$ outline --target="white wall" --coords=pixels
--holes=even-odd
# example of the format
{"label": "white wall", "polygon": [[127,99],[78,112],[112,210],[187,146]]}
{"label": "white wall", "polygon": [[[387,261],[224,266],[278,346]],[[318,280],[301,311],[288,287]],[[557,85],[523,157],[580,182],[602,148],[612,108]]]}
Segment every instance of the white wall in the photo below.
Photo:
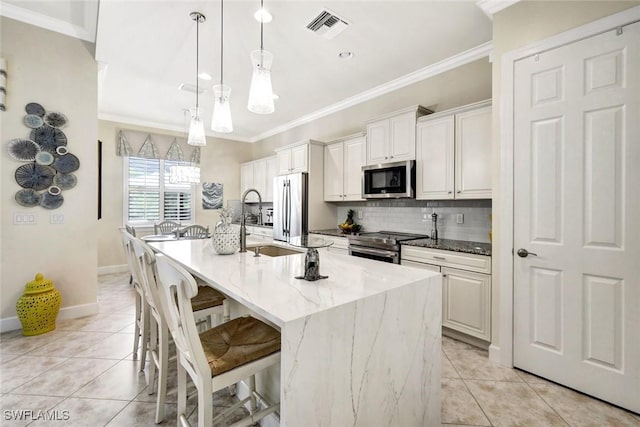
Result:
{"label": "white wall", "polygon": [[[62,316],[86,314],[96,309],[97,277],[97,200],[96,196],[97,134],[97,67],[93,57],[93,45],[79,40],[5,18],[0,18],[1,50],[0,55],[7,60],[8,68],[6,111],[0,113],[0,134],[3,147],[0,156],[0,228],[1,232],[0,293],[0,330],[15,329],[20,327],[15,316],[15,304],[27,284],[39,271],[52,280],[62,296]],[[70,122],[64,131],[68,139],[68,149],[80,159],[80,168],[75,173],[78,179],[76,188],[63,192],[64,204],[56,210],[50,211],[40,207],[26,208],[15,203],[14,195],[20,188],[14,179],[15,169],[23,163],[13,160],[7,153],[6,144],[11,139],[29,137],[29,129],[23,125],[24,107],[28,102],[39,102],[49,111],[63,112]],[[34,213],[37,219],[37,225],[13,225],[13,214],[17,212]],[[50,213],[64,214],[65,223],[57,225],[50,224]]]}
{"label": "white wall", "polygon": [[501,287],[512,286],[512,281],[507,278],[503,281],[498,274],[500,265],[497,254],[501,251],[512,249],[499,247],[500,202],[499,197],[500,186],[503,179],[512,179],[512,177],[501,177],[499,168],[502,145],[500,138],[501,122],[500,116],[502,92],[512,88],[502,88],[501,80],[502,55],[506,53],[582,25],[640,4],[638,1],[522,1],[494,15],[493,20],[493,112],[493,162],[494,166],[493,183],[493,217],[492,274],[492,340],[494,345],[499,346],[499,299]]}
{"label": "white wall", "polygon": [[[123,158],[115,155],[119,131],[123,130],[128,137],[133,149],[137,151],[147,134],[152,134],[152,139],[163,158],[175,136],[181,142],[186,159],[190,158],[191,150],[184,142],[184,133],[174,132],[106,121],[98,121],[98,138],[103,142],[102,201],[102,218],[98,224],[98,264],[101,272],[111,271],[120,266],[124,267],[126,262],[118,229],[124,226],[123,217]],[[208,137],[206,146],[201,148],[201,182],[223,182],[224,206],[228,200],[240,199],[240,163],[251,159],[252,144]],[[201,185],[196,188],[195,211],[195,222],[205,226],[209,226],[211,231],[219,219],[218,210],[202,210]]]}

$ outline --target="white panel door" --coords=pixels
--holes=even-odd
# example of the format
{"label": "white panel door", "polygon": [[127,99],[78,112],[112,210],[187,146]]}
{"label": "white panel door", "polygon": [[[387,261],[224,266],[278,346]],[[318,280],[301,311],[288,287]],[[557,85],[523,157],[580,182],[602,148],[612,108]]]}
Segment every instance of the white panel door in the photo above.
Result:
{"label": "white panel door", "polygon": [[[262,201],[266,201],[265,197],[266,195],[266,159],[261,159],[253,162],[253,177],[254,187],[260,194]],[[257,201],[257,196],[253,193],[252,193],[255,197]]]}
{"label": "white panel door", "polygon": [[365,159],[365,137],[357,137],[343,142],[344,150],[344,173],[343,177],[344,185],[344,195],[343,200],[352,201],[364,200],[362,197],[362,169]]}
{"label": "white panel door", "polygon": [[492,149],[492,137],[491,124],[492,118],[491,107],[482,108],[462,113],[456,115],[455,140],[455,199],[472,199],[491,198],[492,180],[491,155]]}
{"label": "white panel door", "polygon": [[417,126],[416,157],[416,199],[434,200],[439,199],[453,199],[454,183],[454,115],[438,119],[420,122]]}
{"label": "white panel door", "polygon": [[515,71],[514,118],[514,250],[521,253],[514,256],[514,366],[525,370],[636,412],[640,412],[640,44],[640,23],[625,26],[620,36],[614,30],[518,61]]}
{"label": "white panel door", "polygon": [[292,160],[291,149],[285,149],[277,152],[278,171],[278,175],[285,175],[291,173],[292,167],[291,168]]}
{"label": "white panel door", "polygon": [[[254,184],[254,173],[253,162],[241,164],[241,195],[248,189],[253,188]],[[257,196],[253,193],[249,193],[247,197],[246,201],[251,202],[257,202]]]}
{"label": "white panel door", "polygon": [[324,201],[343,201],[343,169],[344,162],[343,143],[341,142],[331,145],[325,146],[324,153]]}
{"label": "white panel door", "polygon": [[414,160],[416,147],[416,112],[411,112],[405,113],[389,119],[389,129],[390,133],[389,148],[389,161],[393,162],[407,160]]}
{"label": "white panel door", "polygon": [[273,202],[274,188],[274,177],[278,175],[278,161],[277,156],[273,156],[266,159],[266,180],[265,197],[264,197],[267,202]]}

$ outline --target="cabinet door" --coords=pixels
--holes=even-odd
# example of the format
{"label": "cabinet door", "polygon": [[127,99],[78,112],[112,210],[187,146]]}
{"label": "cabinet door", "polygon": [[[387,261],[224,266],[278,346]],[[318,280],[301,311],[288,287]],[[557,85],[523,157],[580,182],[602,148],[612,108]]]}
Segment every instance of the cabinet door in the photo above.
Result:
{"label": "cabinet door", "polygon": [[491,115],[491,107],[486,107],[456,115],[455,144],[455,198],[464,199],[491,198],[492,179],[491,172]]}
{"label": "cabinet door", "polygon": [[491,276],[489,275],[442,267],[443,281],[443,326],[487,341],[491,341],[490,328],[490,310]]}
{"label": "cabinet door", "polygon": [[304,144],[296,147],[291,148],[291,172],[308,172],[308,145]]}
{"label": "cabinet door", "polygon": [[359,137],[351,140],[344,141],[344,176],[344,195],[343,200],[354,201],[364,200],[362,197],[362,169],[365,159],[365,137]]}
{"label": "cabinet door", "polygon": [[278,175],[285,175],[291,173],[291,149],[286,149],[277,152]]}
{"label": "cabinet door", "polygon": [[367,165],[385,163],[389,162],[388,156],[389,124],[389,120],[383,120],[379,122],[375,122],[367,125],[367,146],[366,150],[367,154]]}
{"label": "cabinet door", "polygon": [[389,119],[390,126],[389,147],[389,161],[415,160],[416,140],[416,116],[415,112],[409,112]]}
{"label": "cabinet door", "polygon": [[[265,201],[266,183],[266,160],[261,159],[253,162],[253,184],[255,189],[259,192],[261,197],[263,201]],[[254,192],[252,194],[257,202],[257,197]]]}
{"label": "cabinet door", "polygon": [[[253,162],[248,163],[241,164],[241,197],[247,189],[253,188],[254,184],[254,173]],[[246,201],[251,202],[257,202],[257,197],[254,193],[250,193],[247,197]]]}
{"label": "cabinet door", "polygon": [[416,161],[416,199],[434,200],[439,199],[454,199],[454,117],[450,116],[435,120],[419,122],[417,126]]}
{"label": "cabinet door", "polygon": [[343,143],[341,142],[324,147],[324,201],[343,201],[344,158]]}
{"label": "cabinet door", "polygon": [[266,171],[265,194],[264,198],[266,202],[273,202],[274,177],[278,175],[278,160],[277,156],[273,156],[266,159]]}

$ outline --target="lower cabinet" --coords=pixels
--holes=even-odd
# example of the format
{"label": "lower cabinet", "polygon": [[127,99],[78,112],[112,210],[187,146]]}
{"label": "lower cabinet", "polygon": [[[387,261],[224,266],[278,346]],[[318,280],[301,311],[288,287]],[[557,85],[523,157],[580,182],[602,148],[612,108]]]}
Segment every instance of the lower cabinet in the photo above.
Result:
{"label": "lower cabinet", "polygon": [[323,239],[334,243],[330,246],[320,250],[338,254],[348,255],[348,240],[346,237],[332,236],[310,233],[309,235],[310,237]]}
{"label": "lower cabinet", "polygon": [[444,327],[486,341],[491,341],[491,290],[490,257],[486,256],[422,248],[403,245],[401,264],[431,271],[441,272],[443,277],[443,316],[442,323]]}

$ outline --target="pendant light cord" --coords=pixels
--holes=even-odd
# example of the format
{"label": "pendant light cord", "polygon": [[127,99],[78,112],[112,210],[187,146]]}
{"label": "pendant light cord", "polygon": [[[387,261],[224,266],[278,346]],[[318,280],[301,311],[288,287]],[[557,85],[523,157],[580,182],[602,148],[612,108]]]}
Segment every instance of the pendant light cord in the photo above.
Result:
{"label": "pendant light cord", "polygon": [[[260,20],[261,26],[260,32],[261,44],[260,51],[264,50],[263,47],[263,28],[264,18],[263,16]],[[264,11],[263,2],[265,0],[261,0],[261,10]]]}
{"label": "pendant light cord", "polygon": [[200,14],[196,15],[196,26],[197,24],[196,31],[196,68],[196,117],[198,117],[199,111],[198,113],[199,103],[199,79],[198,75],[199,65],[199,32]]}
{"label": "pendant light cord", "polygon": [[223,74],[224,52],[224,31],[223,26],[224,18],[223,20],[224,14],[224,0],[221,0],[221,27],[220,25],[221,31],[221,61],[220,82],[221,87],[223,84]]}

